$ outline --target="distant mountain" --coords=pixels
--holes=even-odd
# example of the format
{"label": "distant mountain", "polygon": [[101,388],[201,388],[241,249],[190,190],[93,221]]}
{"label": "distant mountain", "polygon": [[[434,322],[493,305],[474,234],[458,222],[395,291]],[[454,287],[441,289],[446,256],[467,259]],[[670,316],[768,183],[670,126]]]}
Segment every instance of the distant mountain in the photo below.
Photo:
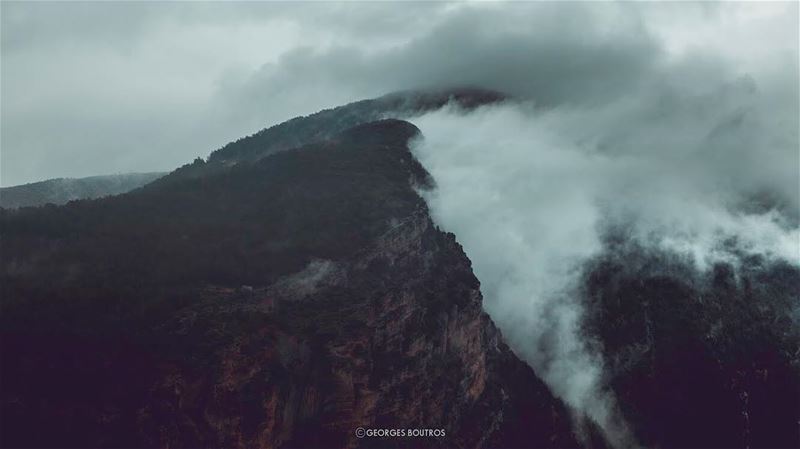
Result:
{"label": "distant mountain", "polygon": [[0,207],[7,208],[14,208],[52,204],[61,205],[73,200],[98,198],[110,195],[115,195],[127,192],[142,186],[164,176],[164,172],[151,172],[149,173],[133,173],[77,178],[59,178],[4,188],[0,188]]}
{"label": "distant mountain", "polygon": [[[419,131],[407,121],[386,120],[356,126],[330,139],[275,154],[213,176],[150,185],[126,195],[72,203],[60,207],[0,210],[4,248],[0,274],[0,330],[3,367],[0,400],[2,447],[213,447],[242,448],[401,447],[412,441],[414,447],[577,447],[568,411],[526,365],[512,353],[482,307],[482,297],[470,263],[454,236],[436,229],[415,187],[430,186],[431,179],[406,146]],[[402,438],[358,437],[357,429],[432,429],[445,435]]]}

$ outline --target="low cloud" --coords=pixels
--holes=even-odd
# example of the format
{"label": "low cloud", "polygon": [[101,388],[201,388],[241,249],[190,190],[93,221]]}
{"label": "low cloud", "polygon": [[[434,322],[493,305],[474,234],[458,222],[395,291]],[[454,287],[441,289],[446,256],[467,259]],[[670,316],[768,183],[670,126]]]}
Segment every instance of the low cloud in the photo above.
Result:
{"label": "low cloud", "polygon": [[662,56],[623,94],[581,103],[565,97],[543,103],[534,99],[481,108],[468,114],[453,107],[413,119],[424,135],[414,146],[415,153],[437,182],[437,190],[423,193],[439,226],[455,233],[473,262],[485,297],[485,305],[514,348],[561,397],[582,415],[597,422],[615,448],[637,445],[605,383],[604,363],[591,337],[583,332],[584,310],[580,293],[583,266],[607,250],[606,237],[623,232],[625,239],[657,254],[667,254],[690,262],[700,274],[721,261],[736,264],[742,254],[754,254],[800,266],[800,229],[798,225],[798,152],[796,87],[784,75],[766,70],[741,73],[734,64],[721,58],[709,62],[689,53],[679,57]]}

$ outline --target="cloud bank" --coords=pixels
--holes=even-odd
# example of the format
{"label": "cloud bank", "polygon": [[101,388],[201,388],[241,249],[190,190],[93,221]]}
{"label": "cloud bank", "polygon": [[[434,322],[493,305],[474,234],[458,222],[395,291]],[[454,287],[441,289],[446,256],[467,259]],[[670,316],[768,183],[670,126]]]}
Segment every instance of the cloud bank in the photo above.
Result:
{"label": "cloud bank", "polygon": [[[603,362],[582,332],[583,308],[579,292],[583,265],[605,250],[604,235],[624,226],[627,238],[656,252],[672,253],[695,264],[703,272],[719,261],[737,262],[741,252],[800,263],[800,229],[776,208],[749,213],[737,207],[736,194],[727,189],[729,171],[725,165],[697,165],[693,158],[679,152],[668,155],[643,150],[638,154],[586,147],[579,132],[561,134],[560,129],[583,125],[590,116],[562,110],[540,111],[520,104],[486,108],[464,116],[460,111],[442,111],[415,119],[425,137],[415,147],[416,155],[437,181],[437,190],[423,193],[438,224],[459,237],[482,284],[486,309],[501,328],[515,350],[536,369],[559,397],[601,425],[616,448],[635,444],[603,382]],[[627,125],[636,127],[638,114],[624,116]],[[755,185],[768,174],[753,170]],[[725,243],[736,238],[735,252]]]}
{"label": "cloud bank", "polygon": [[[800,266],[798,119],[796,55],[787,61],[778,46],[767,64],[762,55],[710,53],[706,49],[679,51],[662,43],[651,52],[632,52],[631,59],[641,58],[622,91],[596,78],[608,75],[599,69],[573,73],[567,84],[606,86],[597,96],[571,96],[559,75],[549,80],[533,77],[530,86],[516,89],[525,99],[466,113],[452,107],[414,119],[425,137],[416,143],[413,151],[437,181],[437,189],[423,193],[438,224],[457,235],[473,263],[485,297],[485,305],[514,348],[560,396],[577,411],[598,423],[614,447],[629,447],[637,445],[605,384],[603,361],[592,338],[584,334],[580,282],[585,264],[608,249],[608,236],[619,236],[653,252],[687,261],[703,274],[719,261],[737,264],[743,255],[758,255]],[[591,58],[581,60],[583,42],[565,43],[560,52],[577,57],[576,65],[606,60],[603,47],[592,47]],[[530,48],[532,60],[548,60]],[[644,34],[649,47],[655,38],[655,33]],[[612,45],[611,60],[623,46]],[[540,89],[554,94],[541,98]]]}

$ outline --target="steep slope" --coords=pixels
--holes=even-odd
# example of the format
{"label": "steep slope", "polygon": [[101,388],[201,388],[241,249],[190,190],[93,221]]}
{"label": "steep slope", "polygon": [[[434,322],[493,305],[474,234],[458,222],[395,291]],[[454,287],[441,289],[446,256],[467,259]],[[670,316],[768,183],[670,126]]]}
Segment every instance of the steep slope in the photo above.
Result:
{"label": "steep slope", "polygon": [[74,200],[99,198],[104,196],[121,194],[130,191],[162,177],[166,173],[158,172],[149,173],[132,173],[81,178],[60,178],[4,188],[0,188],[0,207],[7,208],[13,208],[44,205],[49,203],[59,205]]}
{"label": "steep slope", "polygon": [[[412,187],[430,185],[429,176],[408,151],[407,142],[419,132],[410,123],[388,120],[358,126],[328,140],[275,154],[217,175],[155,184],[120,196],[57,207],[0,211],[3,246],[0,313],[2,340],[2,445],[8,447],[443,447],[575,447],[567,412],[530,370],[511,353],[482,308],[478,282],[458,242],[432,225],[426,206]],[[421,438],[356,438],[356,427],[444,429],[446,436]]]}

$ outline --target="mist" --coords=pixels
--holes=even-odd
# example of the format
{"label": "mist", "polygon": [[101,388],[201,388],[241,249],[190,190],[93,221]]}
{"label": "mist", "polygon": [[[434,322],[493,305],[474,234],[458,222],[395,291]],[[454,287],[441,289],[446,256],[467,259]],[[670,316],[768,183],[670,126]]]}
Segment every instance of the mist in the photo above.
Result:
{"label": "mist", "polygon": [[586,103],[526,100],[512,101],[467,112],[451,107],[413,119],[424,135],[412,145],[414,153],[433,176],[437,188],[422,192],[438,225],[456,234],[472,262],[484,295],[485,307],[516,351],[575,412],[578,420],[586,417],[597,423],[610,443],[616,448],[637,446],[606,382],[604,364],[594,339],[583,330],[584,307],[581,292],[584,269],[593,259],[611,250],[608,236],[616,235],[658,257],[682,260],[700,276],[721,261],[735,266],[749,254],[800,265],[800,228],[798,224],[798,111],[795,82],[781,72],[754,69],[747,72],[731,62],[701,60],[691,55],[662,61],[640,77],[624,94]]}

